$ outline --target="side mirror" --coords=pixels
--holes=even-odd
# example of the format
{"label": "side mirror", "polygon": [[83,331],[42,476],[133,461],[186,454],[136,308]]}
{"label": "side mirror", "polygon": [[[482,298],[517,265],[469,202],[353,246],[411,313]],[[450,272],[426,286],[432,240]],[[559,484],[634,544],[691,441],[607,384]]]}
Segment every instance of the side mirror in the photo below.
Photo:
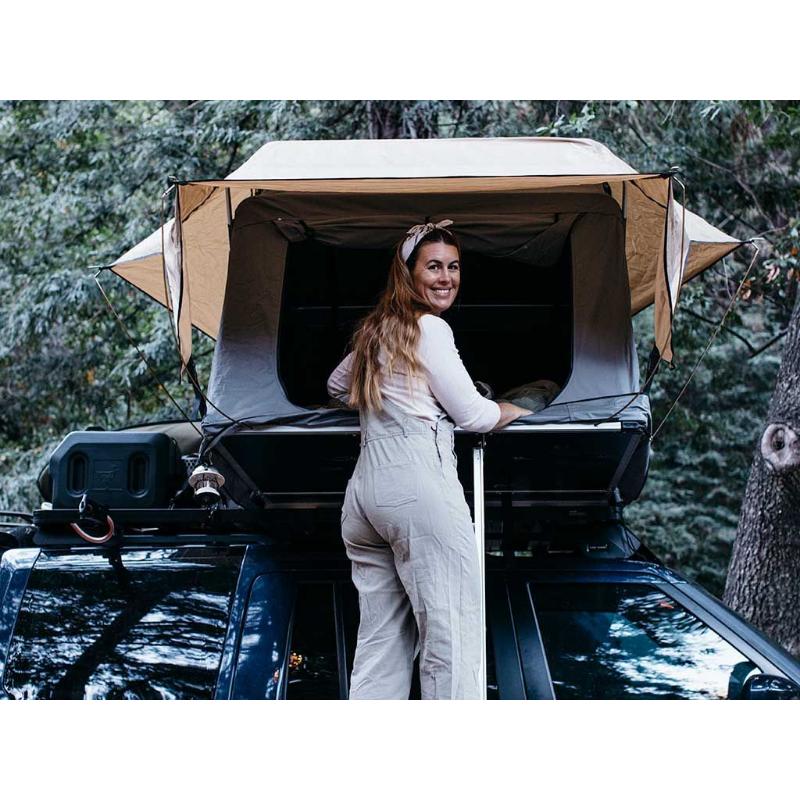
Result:
{"label": "side mirror", "polygon": [[800,686],[794,682],[784,677],[764,674],[756,674],[749,677],[743,685],[739,699],[760,700],[800,700]]}

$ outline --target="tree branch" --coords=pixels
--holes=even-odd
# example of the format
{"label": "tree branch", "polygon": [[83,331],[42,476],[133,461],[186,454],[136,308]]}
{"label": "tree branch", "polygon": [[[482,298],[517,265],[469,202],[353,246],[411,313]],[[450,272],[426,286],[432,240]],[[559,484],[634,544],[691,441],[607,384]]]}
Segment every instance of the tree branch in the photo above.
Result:
{"label": "tree branch", "polygon": [[724,204],[723,199],[716,193],[711,190],[708,191],[708,196],[714,203],[718,207],[725,213],[727,217],[734,220],[744,226],[751,229],[753,232],[757,232],[758,228],[738,214],[730,211]]}
{"label": "tree branch", "polygon": [[[747,348],[751,355],[748,357],[751,358],[759,351],[743,336],[730,328],[723,327],[721,331],[728,333],[742,342]],[[691,316],[711,326],[716,328],[719,323],[707,318],[688,308],[682,308],[682,313],[686,313]]]}
{"label": "tree branch", "polygon": [[754,358],[766,350],[777,342],[785,336],[788,332],[788,328],[779,333],[769,341],[759,348],[753,352],[748,356],[748,360]]}
{"label": "tree branch", "polygon": [[701,156],[691,148],[687,147],[685,149],[688,154],[711,167],[727,173],[732,176],[735,181],[749,196],[755,205],[762,218],[766,220],[770,227],[777,227],[776,223],[766,214],[753,190],[745,183],[733,169],[716,163]]}
{"label": "tree branch", "polygon": [[647,142],[644,133],[636,116],[636,112],[632,111],[630,114],[631,125],[631,129],[634,134],[644,146],[646,148],[647,152],[652,154],[654,151],[653,147]]}

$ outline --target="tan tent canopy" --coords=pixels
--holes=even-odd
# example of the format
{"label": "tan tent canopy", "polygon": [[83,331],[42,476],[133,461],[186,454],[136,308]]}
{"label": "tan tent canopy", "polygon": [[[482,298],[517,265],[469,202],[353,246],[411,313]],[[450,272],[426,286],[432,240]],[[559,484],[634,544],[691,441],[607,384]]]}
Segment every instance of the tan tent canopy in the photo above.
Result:
{"label": "tan tent canopy", "polygon": [[526,195],[563,191],[608,192],[621,207],[625,223],[625,247],[633,314],[655,302],[655,343],[664,360],[672,360],[672,318],[682,284],[742,244],[682,207],[673,197],[673,180],[669,174],[639,174],[600,143],[585,139],[535,138],[402,140],[291,141],[267,143],[226,179],[190,181],[177,185],[175,217],[112,264],[112,271],[171,309],[183,363],[191,356],[191,326],[217,338],[228,272],[229,225],[240,202],[260,191],[286,193],[305,198],[301,206],[313,209],[315,197],[339,197],[344,205],[364,205],[377,198],[384,204],[394,195],[474,195],[473,205],[489,214],[495,203],[526,205]]}

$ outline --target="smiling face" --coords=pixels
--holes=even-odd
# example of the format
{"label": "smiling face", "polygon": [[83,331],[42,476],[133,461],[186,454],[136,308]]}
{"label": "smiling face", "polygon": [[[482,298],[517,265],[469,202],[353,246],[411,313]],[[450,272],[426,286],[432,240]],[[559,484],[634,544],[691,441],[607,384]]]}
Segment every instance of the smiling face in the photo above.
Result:
{"label": "smiling face", "polygon": [[450,307],[454,301],[460,285],[460,265],[458,249],[453,245],[442,242],[426,242],[420,247],[411,275],[415,290],[429,303],[434,314],[439,315]]}

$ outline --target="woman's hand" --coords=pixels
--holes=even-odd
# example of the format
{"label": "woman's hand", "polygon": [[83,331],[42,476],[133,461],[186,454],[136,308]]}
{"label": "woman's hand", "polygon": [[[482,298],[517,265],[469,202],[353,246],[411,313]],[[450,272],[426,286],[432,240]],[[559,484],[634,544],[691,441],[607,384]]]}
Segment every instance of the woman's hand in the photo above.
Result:
{"label": "woman's hand", "polygon": [[497,403],[500,408],[501,414],[499,421],[492,430],[497,430],[506,426],[520,417],[531,415],[533,412],[527,409],[508,402],[500,401]]}

